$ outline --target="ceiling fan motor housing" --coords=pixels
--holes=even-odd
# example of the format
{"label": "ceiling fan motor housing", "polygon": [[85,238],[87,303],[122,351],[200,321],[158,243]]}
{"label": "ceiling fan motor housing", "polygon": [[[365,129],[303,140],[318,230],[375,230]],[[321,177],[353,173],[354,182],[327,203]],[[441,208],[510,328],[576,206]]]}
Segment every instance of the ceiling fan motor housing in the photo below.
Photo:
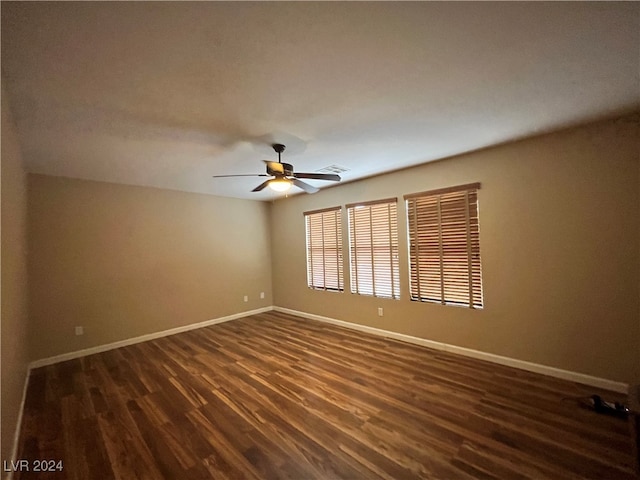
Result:
{"label": "ceiling fan motor housing", "polygon": [[267,165],[267,174],[277,176],[293,176],[293,166],[287,163],[283,163],[269,162]]}

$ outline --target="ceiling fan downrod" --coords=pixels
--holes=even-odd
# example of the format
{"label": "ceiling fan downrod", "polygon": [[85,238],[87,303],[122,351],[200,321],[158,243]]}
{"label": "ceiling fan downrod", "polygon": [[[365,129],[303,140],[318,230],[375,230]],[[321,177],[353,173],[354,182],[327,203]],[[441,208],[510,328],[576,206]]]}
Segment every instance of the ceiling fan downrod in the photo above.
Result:
{"label": "ceiling fan downrod", "polygon": [[285,145],[277,143],[273,144],[272,145],[273,150],[278,153],[278,159],[279,163],[283,163],[281,161],[281,154],[285,149],[286,148]]}

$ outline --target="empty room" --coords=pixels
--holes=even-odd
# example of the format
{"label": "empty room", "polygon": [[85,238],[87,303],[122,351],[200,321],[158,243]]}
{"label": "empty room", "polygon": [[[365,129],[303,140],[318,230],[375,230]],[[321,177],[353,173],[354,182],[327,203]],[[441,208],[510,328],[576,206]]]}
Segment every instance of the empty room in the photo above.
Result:
{"label": "empty room", "polygon": [[639,475],[640,392],[640,3],[632,2],[1,2],[2,123],[1,130],[1,479],[29,479],[634,479]]}

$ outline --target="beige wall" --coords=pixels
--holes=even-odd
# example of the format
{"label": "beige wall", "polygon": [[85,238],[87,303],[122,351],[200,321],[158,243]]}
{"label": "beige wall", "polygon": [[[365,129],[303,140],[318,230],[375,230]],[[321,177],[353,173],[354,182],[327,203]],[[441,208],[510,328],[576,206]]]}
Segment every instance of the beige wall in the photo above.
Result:
{"label": "beige wall", "polygon": [[[618,381],[640,380],[640,334],[638,285],[640,277],[639,233],[640,211],[638,180],[640,161],[638,154],[638,116],[542,136],[457,157],[390,174],[326,189],[315,195],[302,195],[275,202],[272,212],[273,272],[275,305],[505,356]],[[409,301],[405,221],[400,221],[402,299],[385,300],[351,294],[316,291],[306,288],[304,211],[387,197],[471,182],[482,182],[479,194],[482,261],[485,309],[477,310]],[[400,201],[399,216],[404,219],[404,202]],[[377,317],[378,306],[384,307],[384,317]]]}
{"label": "beige wall", "polygon": [[0,287],[1,301],[0,315],[1,333],[1,438],[0,460],[9,460],[27,371],[28,360],[27,337],[27,309],[26,224],[26,175],[23,168],[21,154],[6,94],[2,89],[1,148],[1,211],[0,215],[1,259],[1,283]]}
{"label": "beige wall", "polygon": [[[32,359],[39,359],[272,305],[269,223],[269,206],[265,203],[141,187],[137,187],[29,174],[29,262]],[[74,336],[74,326],[84,326],[84,336]],[[259,300],[260,291],[265,291],[265,299]],[[243,301],[243,295],[249,295],[249,303]]]}

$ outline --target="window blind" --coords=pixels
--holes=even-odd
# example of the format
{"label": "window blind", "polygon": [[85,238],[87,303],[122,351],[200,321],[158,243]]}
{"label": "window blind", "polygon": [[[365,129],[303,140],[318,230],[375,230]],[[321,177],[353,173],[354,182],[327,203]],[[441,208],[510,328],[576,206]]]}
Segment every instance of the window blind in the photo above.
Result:
{"label": "window blind", "polygon": [[351,291],[354,293],[399,299],[398,237],[397,214],[397,202],[395,198],[363,203],[346,205],[348,214],[349,232],[350,273]]}
{"label": "window blind", "polygon": [[410,296],[412,300],[437,302],[444,304],[464,305],[473,308],[483,308],[480,252],[478,199],[477,192],[481,185],[477,183],[409,195],[405,195],[409,235],[410,285]]}
{"label": "window blind", "polygon": [[306,228],[307,264],[307,271],[308,287],[316,289],[338,291],[344,291],[342,240],[341,207],[327,209],[304,213]]}

